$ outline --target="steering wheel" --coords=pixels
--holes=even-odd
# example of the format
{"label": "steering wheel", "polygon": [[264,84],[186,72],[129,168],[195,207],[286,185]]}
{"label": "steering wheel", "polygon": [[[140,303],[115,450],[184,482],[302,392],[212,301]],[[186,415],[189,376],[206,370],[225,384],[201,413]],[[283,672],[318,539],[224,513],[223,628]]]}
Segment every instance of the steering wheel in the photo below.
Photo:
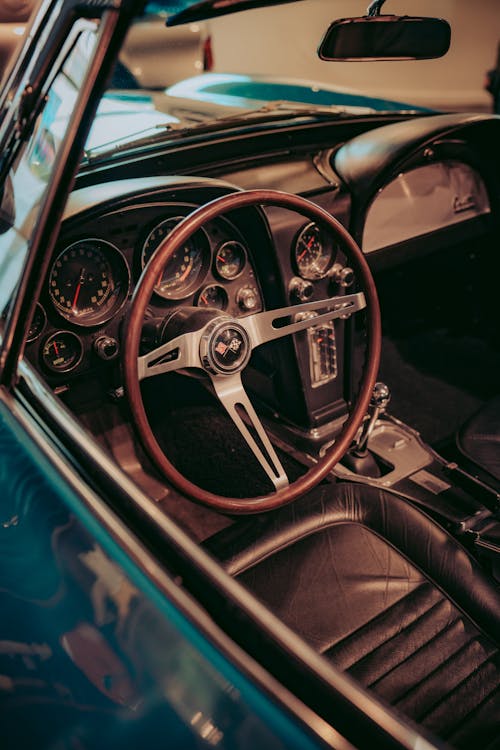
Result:
{"label": "steering wheel", "polygon": [[[326,211],[302,197],[275,190],[252,190],[228,194],[196,209],[175,227],[159,245],[143,272],[133,295],[124,331],[124,368],[125,386],[134,422],[143,445],[156,466],[169,482],[185,495],[207,506],[232,514],[254,513],[271,510],[293,501],[309,491],[327,475],[348,449],[366,413],[378,370],[381,344],[380,310],[374,281],[363,254],[347,230]],[[166,264],[191,236],[206,223],[225,213],[250,206],[273,206],[295,211],[329,231],[341,247],[354,270],[361,292],[318,300],[235,318],[218,310],[196,309],[192,315],[180,316],[173,338],[139,357],[139,348],[146,308]],[[366,356],[357,399],[333,444],[304,475],[290,483],[270,440],[242,385],[241,374],[255,348],[267,342],[337,318],[345,318],[366,307]],[[230,498],[207,491],[185,478],[166,457],[149,424],[141,394],[140,382],[147,378],[185,368],[199,368],[209,376],[215,393],[274,486],[274,491],[269,494],[248,498]],[[315,312],[314,318],[297,314]]]}

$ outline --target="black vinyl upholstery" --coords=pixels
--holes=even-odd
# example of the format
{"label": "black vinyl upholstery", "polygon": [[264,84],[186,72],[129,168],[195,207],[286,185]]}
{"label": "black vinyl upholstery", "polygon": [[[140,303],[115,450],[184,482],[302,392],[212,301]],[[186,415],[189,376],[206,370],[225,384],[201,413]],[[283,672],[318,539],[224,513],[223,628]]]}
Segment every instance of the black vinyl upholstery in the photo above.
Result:
{"label": "black vinyl upholstery", "polygon": [[500,748],[500,591],[455,539],[416,509],[391,494],[361,485],[344,484],[320,488],[308,497],[278,513],[259,519],[257,533],[255,519],[228,528],[209,541],[209,549],[225,563],[227,570],[245,584],[318,651],[413,720],[420,723],[457,748]]}
{"label": "black vinyl upholstery", "polygon": [[468,459],[476,464],[500,482],[500,397],[496,397],[484,405],[477,413],[472,416],[459,432],[457,440],[458,446],[461,451]]}

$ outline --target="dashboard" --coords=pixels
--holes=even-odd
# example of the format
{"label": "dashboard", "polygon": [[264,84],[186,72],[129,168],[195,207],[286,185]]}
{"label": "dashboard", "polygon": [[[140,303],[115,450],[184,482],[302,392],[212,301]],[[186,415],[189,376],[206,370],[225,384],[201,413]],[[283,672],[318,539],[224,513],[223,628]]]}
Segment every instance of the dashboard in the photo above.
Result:
{"label": "dashboard", "polygon": [[[481,236],[493,226],[497,214],[498,186],[493,167],[481,155],[482,127],[499,128],[489,117],[477,125],[461,115],[421,118],[375,128],[336,144],[320,142],[271,157],[262,152],[242,163],[215,160],[193,177],[151,174],[140,160],[135,176],[125,179],[117,166],[100,183],[97,171],[92,185],[84,174],[69,201],[59,241],[53,255],[29,334],[27,355],[56,393],[63,394],[75,411],[85,411],[124,391],[120,365],[124,321],[140,275],[161,242],[184,216],[210,200],[238,189],[264,186],[303,194],[327,210],[344,224],[358,241],[373,269],[391,268],[457,242],[457,231],[464,236]],[[314,223],[283,209],[251,207],[205,224],[169,261],[157,283],[145,317],[159,322],[181,307],[209,307],[236,318],[275,308],[352,292],[357,282],[342,249]],[[246,382],[268,411],[324,441],[322,427],[342,416],[356,386],[352,321],[313,326],[305,332],[260,348],[253,355]],[[161,170],[161,159],[155,158],[150,171]]]}

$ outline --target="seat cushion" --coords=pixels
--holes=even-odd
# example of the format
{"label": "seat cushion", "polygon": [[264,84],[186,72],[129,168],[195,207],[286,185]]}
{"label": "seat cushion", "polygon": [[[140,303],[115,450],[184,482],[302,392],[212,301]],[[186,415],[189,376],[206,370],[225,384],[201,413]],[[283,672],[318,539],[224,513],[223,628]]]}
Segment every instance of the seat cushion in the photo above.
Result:
{"label": "seat cushion", "polygon": [[461,429],[457,437],[457,444],[462,453],[470,460],[482,468],[500,482],[500,396],[486,403],[476,414],[475,413]]}
{"label": "seat cushion", "polygon": [[487,578],[459,544],[430,519],[395,496],[370,487],[347,485],[323,489],[268,519],[260,519],[260,533],[249,543],[250,525],[243,523],[221,534],[209,544],[219,557],[226,551],[226,567],[321,654],[401,712],[457,747],[493,748],[500,734],[500,595],[497,587]]}
{"label": "seat cushion", "polygon": [[487,748],[498,739],[500,724],[500,654],[497,646],[485,636],[432,584],[424,582],[356,630],[323,652],[326,657],[407,716],[458,748]]}

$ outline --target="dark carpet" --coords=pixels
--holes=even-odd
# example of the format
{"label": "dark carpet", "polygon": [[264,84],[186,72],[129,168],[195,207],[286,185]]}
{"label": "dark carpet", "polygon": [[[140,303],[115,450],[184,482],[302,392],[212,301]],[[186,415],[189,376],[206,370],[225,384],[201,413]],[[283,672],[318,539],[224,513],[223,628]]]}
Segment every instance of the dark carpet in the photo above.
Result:
{"label": "dark carpet", "polygon": [[500,352],[485,341],[473,337],[450,335],[445,329],[434,331],[427,331],[400,338],[384,338],[380,371],[380,379],[388,384],[392,392],[392,398],[389,409],[390,413],[418,430],[425,441],[435,445],[452,438],[457,428],[487,400],[498,394],[500,382]]}

